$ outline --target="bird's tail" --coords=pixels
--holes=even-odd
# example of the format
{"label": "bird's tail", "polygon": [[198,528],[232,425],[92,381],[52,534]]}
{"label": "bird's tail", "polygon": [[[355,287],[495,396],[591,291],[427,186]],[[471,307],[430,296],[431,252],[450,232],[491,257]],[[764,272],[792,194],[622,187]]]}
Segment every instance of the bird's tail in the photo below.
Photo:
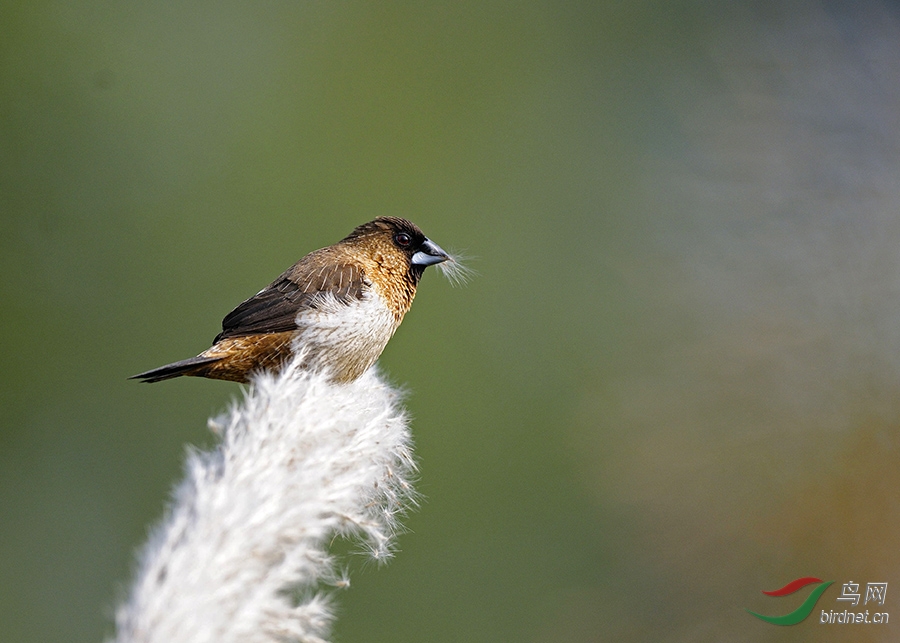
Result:
{"label": "bird's tail", "polygon": [[128,378],[131,379],[138,379],[145,383],[153,383],[185,375],[200,375],[203,370],[203,367],[222,359],[222,357],[214,357],[196,356],[141,373]]}

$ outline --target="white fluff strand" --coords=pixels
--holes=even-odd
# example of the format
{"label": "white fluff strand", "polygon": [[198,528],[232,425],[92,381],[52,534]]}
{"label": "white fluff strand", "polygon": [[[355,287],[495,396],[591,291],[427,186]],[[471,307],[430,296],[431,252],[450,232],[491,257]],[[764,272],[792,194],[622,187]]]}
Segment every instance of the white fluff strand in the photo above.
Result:
{"label": "white fluff strand", "polygon": [[336,582],[334,564],[326,549],[336,534],[361,537],[376,559],[388,558],[397,518],[414,498],[409,480],[414,471],[410,434],[397,391],[386,384],[372,368],[352,384],[333,384],[327,378],[291,367],[279,374],[257,375],[243,400],[211,424],[223,439],[213,451],[189,453],[185,479],[178,487],[165,520],[153,533],[141,557],[137,577],[126,602],[116,611],[117,643],[321,642],[327,636],[333,616],[319,583]]}

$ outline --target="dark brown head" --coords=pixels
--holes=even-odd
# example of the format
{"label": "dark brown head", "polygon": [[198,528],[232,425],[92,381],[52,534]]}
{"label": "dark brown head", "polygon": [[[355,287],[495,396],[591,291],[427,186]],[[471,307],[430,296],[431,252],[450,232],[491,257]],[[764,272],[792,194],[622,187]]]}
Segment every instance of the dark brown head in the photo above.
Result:
{"label": "dark brown head", "polygon": [[354,229],[341,243],[365,248],[370,257],[384,269],[395,274],[401,270],[406,273],[405,277],[415,286],[418,282],[427,266],[441,263],[450,259],[449,255],[436,244],[429,240],[417,226],[408,220],[396,217],[379,217]]}

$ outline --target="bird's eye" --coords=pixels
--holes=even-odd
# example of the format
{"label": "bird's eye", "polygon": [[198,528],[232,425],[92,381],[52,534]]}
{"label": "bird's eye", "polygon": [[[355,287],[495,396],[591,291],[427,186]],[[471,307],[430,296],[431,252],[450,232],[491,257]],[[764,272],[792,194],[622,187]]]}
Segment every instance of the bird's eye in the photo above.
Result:
{"label": "bird's eye", "polygon": [[395,234],[394,239],[397,245],[404,247],[408,246],[411,242],[411,238],[409,234],[402,232]]}

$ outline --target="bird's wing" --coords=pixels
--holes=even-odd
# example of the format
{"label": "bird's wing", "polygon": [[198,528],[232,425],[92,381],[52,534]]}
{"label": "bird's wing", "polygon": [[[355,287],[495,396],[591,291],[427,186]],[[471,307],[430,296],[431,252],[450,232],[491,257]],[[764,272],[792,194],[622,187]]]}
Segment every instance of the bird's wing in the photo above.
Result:
{"label": "bird's wing", "polygon": [[315,252],[310,254],[284,273],[270,285],[238,306],[225,317],[222,324],[223,329],[213,342],[229,337],[290,331],[297,329],[296,318],[301,309],[316,308],[318,303],[325,301],[347,303],[362,298],[366,284],[360,266],[344,263],[322,262]]}

